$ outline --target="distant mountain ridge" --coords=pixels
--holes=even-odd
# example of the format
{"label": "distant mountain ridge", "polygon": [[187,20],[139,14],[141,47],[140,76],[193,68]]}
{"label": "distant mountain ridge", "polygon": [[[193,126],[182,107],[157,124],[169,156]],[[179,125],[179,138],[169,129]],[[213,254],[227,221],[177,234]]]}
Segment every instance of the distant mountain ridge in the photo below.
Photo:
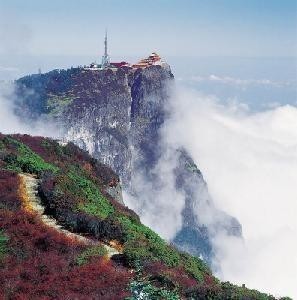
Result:
{"label": "distant mountain ridge", "polygon": [[[213,252],[210,237],[220,231],[232,235],[241,236],[241,227],[237,220],[216,209],[208,192],[207,187],[201,173],[194,162],[185,149],[169,149],[163,142],[161,136],[161,130],[164,123],[170,116],[168,109],[171,87],[174,83],[174,77],[168,66],[152,66],[141,69],[120,68],[116,71],[110,69],[98,71],[86,70],[82,68],[74,68],[67,70],[55,70],[48,73],[32,75],[21,78],[16,83],[16,87],[18,114],[24,118],[37,119],[41,114],[52,118],[65,129],[64,138],[68,141],[72,141],[83,149],[87,150],[91,155],[109,166],[120,176],[123,188],[135,198],[142,199],[141,203],[133,208],[142,216],[144,208],[150,206],[152,201],[161,197],[162,186],[166,184],[163,174],[158,173],[156,167],[164,161],[163,154],[168,150],[173,158],[174,164],[172,164],[173,181],[172,186],[184,199],[184,207],[182,211],[181,229],[171,241],[179,247],[205,259],[209,263]],[[212,225],[204,224],[202,215],[205,210],[213,216]],[[143,182],[149,185],[154,194],[148,196],[143,186]],[[166,199],[168,208],[175,203],[175,199],[170,198]]]}

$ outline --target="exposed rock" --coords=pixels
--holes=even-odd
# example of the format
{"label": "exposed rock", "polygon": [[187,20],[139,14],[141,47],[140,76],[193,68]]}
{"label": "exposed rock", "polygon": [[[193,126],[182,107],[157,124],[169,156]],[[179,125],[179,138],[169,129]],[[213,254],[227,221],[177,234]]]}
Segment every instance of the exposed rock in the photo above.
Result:
{"label": "exposed rock", "polygon": [[219,232],[224,232],[224,234],[236,236],[240,237],[242,233],[241,230],[241,226],[236,219],[219,210],[215,207],[210,195],[209,194],[207,186],[200,171],[197,167],[193,160],[184,149],[178,149],[178,164],[175,169],[176,181],[176,186],[178,190],[183,190],[185,197],[185,206],[183,212],[183,227],[177,234],[173,242],[181,249],[189,252],[198,256],[202,256],[204,259],[209,260],[212,253],[211,242],[211,238]]}

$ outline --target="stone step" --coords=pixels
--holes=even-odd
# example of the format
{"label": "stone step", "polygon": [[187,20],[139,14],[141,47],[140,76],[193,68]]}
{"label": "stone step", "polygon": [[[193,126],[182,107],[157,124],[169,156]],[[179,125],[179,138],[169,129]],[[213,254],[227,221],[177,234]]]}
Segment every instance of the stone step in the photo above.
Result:
{"label": "stone step", "polygon": [[[61,225],[59,225],[55,219],[51,217],[44,214],[45,209],[38,195],[38,179],[31,177],[30,175],[20,174],[20,175],[24,180],[27,194],[29,202],[33,210],[40,216],[43,223],[48,226],[66,235],[67,236],[82,242],[88,245],[95,245],[102,244],[101,242],[92,240],[78,234],[73,233],[65,229],[63,229]],[[107,252],[109,257],[119,253],[119,251],[109,245],[103,244]]]}

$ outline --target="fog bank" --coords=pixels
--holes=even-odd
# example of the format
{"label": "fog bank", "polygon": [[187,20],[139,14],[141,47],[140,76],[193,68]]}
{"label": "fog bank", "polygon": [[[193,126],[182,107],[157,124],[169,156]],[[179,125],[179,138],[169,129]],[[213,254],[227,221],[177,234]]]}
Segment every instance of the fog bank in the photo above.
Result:
{"label": "fog bank", "polygon": [[174,144],[185,146],[192,156],[205,177],[208,187],[217,207],[237,218],[242,225],[243,229],[244,241],[222,235],[214,237],[213,241],[216,251],[216,257],[213,263],[221,266],[220,278],[241,284],[245,283],[248,287],[255,288],[278,295],[286,295],[297,297],[296,285],[297,279],[297,187],[297,108],[289,105],[279,107],[259,113],[249,113],[246,106],[242,107],[234,103],[230,106],[219,105],[219,100],[187,90],[180,90],[172,103],[173,117],[166,126],[168,139]]}
{"label": "fog bank", "polygon": [[6,134],[17,134],[15,133],[43,136],[57,138],[61,136],[62,132],[59,128],[57,124],[50,120],[46,116],[42,117],[35,121],[27,120],[21,121],[15,114],[15,105],[14,101],[15,97],[15,92],[13,83],[9,82],[10,83],[1,83],[0,88],[0,132]]}

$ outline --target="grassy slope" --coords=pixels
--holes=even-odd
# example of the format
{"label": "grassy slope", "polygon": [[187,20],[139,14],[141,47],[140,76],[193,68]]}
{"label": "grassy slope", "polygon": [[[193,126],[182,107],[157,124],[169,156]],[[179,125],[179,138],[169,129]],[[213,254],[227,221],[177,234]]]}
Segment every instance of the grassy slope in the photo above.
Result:
{"label": "grassy slope", "polygon": [[[40,194],[43,198],[47,213],[53,216],[68,229],[85,234],[106,242],[116,240],[123,250],[123,255],[114,258],[114,262],[109,262],[106,275],[113,277],[117,275],[122,276],[119,287],[114,293],[119,299],[128,296],[130,290],[130,299],[136,299],[139,294],[144,293],[150,299],[179,299],[180,297],[192,299],[274,299],[273,297],[244,287],[238,287],[229,283],[221,283],[213,276],[207,266],[199,259],[178,251],[167,243],[153,231],[141,223],[137,215],[132,211],[113,200],[105,191],[107,186],[118,180],[117,176],[110,170],[73,145],[61,146],[56,142],[48,139],[16,135],[18,136],[0,136],[0,167],[8,177],[20,172],[26,172],[36,175],[41,179]],[[102,262],[100,258],[103,254],[100,249],[80,249],[78,245],[67,245],[68,250],[72,248],[74,253],[63,265],[67,271],[64,276],[69,276],[74,266],[79,270],[87,265],[94,272],[101,267]],[[9,227],[9,221],[6,230],[0,232],[0,256],[4,269],[9,267],[9,262],[16,254],[14,249],[10,244],[10,234],[14,234]],[[2,200],[1,212],[7,217],[12,210],[13,202],[7,206]],[[93,263],[94,257],[100,260],[98,266]],[[40,221],[35,221],[34,225],[41,227]],[[96,291],[85,294],[91,297]],[[17,211],[23,209],[20,202]],[[48,240],[56,239],[49,234]],[[49,254],[53,250],[48,246]],[[94,276],[93,281],[100,280]],[[124,294],[120,296],[120,288]],[[80,287],[83,291],[86,287]]]}

